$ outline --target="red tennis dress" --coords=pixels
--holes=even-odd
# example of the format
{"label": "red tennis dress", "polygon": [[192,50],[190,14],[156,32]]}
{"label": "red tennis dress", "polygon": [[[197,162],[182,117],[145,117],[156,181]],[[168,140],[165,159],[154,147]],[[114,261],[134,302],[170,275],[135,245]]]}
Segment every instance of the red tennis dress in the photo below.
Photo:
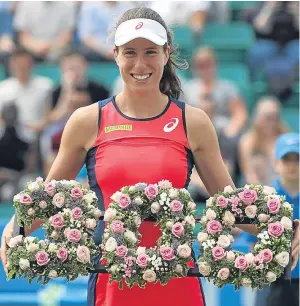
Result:
{"label": "red tennis dress", "polygon": [[[187,141],[185,119],[185,103],[170,98],[165,110],[158,116],[145,119],[137,119],[128,117],[119,110],[114,97],[99,102],[99,129],[97,138],[93,147],[88,152],[86,162],[90,186],[96,193],[99,200],[99,209],[103,210],[107,208],[110,202],[110,196],[124,186],[135,184],[139,182],[150,183],[156,183],[161,180],[166,179],[172,182],[173,187],[180,188],[188,186],[193,165],[193,157]],[[88,306],[205,306],[200,279],[193,277],[177,278],[170,280],[166,286],[150,283],[143,289],[136,286],[130,289],[125,285],[123,290],[118,289],[118,283],[109,283],[109,274],[90,274],[88,289]],[[159,227],[155,227],[152,222],[143,222],[140,227],[142,238],[140,245],[148,247],[155,246],[157,240],[161,234]],[[95,242],[100,245],[105,223],[100,220],[95,235]],[[99,263],[100,255],[94,261]]]}

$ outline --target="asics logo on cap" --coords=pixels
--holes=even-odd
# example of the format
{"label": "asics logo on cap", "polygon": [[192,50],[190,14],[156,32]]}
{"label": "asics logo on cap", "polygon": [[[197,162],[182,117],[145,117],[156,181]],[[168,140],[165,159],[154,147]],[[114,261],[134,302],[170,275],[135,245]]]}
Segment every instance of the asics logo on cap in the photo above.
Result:
{"label": "asics logo on cap", "polygon": [[179,119],[177,118],[171,118],[168,123],[164,126],[164,129],[163,127],[164,132],[170,132],[174,130],[177,126],[179,122]]}
{"label": "asics logo on cap", "polygon": [[135,29],[138,30],[143,27],[143,22],[139,22],[136,26]]}

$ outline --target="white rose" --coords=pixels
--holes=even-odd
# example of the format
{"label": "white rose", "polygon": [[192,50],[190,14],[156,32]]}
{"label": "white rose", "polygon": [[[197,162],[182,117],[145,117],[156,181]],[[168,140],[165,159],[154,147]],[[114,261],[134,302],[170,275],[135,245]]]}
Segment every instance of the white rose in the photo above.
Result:
{"label": "white rose", "polygon": [[226,256],[227,260],[231,262],[235,261],[235,255],[233,251],[228,251],[226,254]]}
{"label": "white rose", "polygon": [[183,273],[183,269],[182,265],[178,264],[177,264],[175,268],[175,272],[181,274]]}
{"label": "white rose", "polygon": [[233,191],[233,188],[229,185],[224,188],[224,193],[229,193]]}
{"label": "white rose", "polygon": [[33,208],[29,208],[27,213],[30,217],[31,216],[35,215],[35,210]]}
{"label": "white rose", "polygon": [[133,219],[134,222],[137,227],[138,227],[141,225],[141,221],[142,222],[140,217],[138,216],[134,216]]}
{"label": "white rose", "polygon": [[268,186],[264,186],[263,189],[264,194],[269,195],[276,194],[276,192],[275,188]]}
{"label": "white rose", "polygon": [[234,241],[234,237],[232,235],[228,235],[228,239],[229,238],[231,243],[235,242]]}
{"label": "white rose", "polygon": [[164,202],[167,198],[167,193],[163,192],[160,196],[161,200],[164,200]]}
{"label": "white rose", "polygon": [[34,191],[38,190],[39,188],[39,184],[37,182],[33,182],[29,184],[28,187],[29,191],[33,192]]}
{"label": "white rose", "polygon": [[138,205],[142,205],[143,203],[143,199],[142,201],[141,197],[137,197],[134,199],[134,203]]}
{"label": "white rose", "polygon": [[195,218],[192,216],[186,216],[184,220],[189,224],[193,226],[191,227],[195,227]]}
{"label": "white rose", "polygon": [[174,224],[172,221],[168,221],[166,224],[166,225],[168,228],[172,228]]}
{"label": "white rose", "polygon": [[250,189],[250,185],[246,184],[244,185],[244,189]]}
{"label": "white rose", "polygon": [[51,234],[51,238],[55,239],[56,241],[59,237],[59,235],[57,231],[53,231]]}
{"label": "white rose", "polygon": [[155,202],[151,204],[151,212],[154,213],[158,213],[158,211],[159,211],[161,207],[159,203],[157,202]]}
{"label": "white rose", "polygon": [[22,257],[19,261],[19,265],[22,271],[23,269],[24,271],[30,268],[30,262],[26,259],[22,259]]}
{"label": "white rose", "polygon": [[242,278],[241,281],[242,286],[247,287],[249,287],[252,283],[251,279],[247,278]]}
{"label": "white rose", "polygon": [[49,252],[51,253],[55,253],[57,250],[57,245],[53,243],[50,243],[48,249]]}
{"label": "white rose", "polygon": [[18,202],[20,199],[20,195],[18,194],[14,196],[13,199],[14,202]]}
{"label": "white rose", "polygon": [[48,275],[49,278],[57,278],[58,275],[56,271],[55,270],[51,270]]}
{"label": "white rose", "polygon": [[152,270],[148,269],[144,272],[143,277],[143,279],[148,282],[154,282],[156,279],[156,273]]}
{"label": "white rose", "polygon": [[91,193],[89,193],[83,196],[83,200],[88,204],[91,204],[92,203],[94,199],[94,195]]}
{"label": "white rose", "polygon": [[39,248],[39,245],[34,243],[30,243],[27,245],[26,246],[27,251],[31,252],[32,253],[36,252]]}
{"label": "white rose", "polygon": [[112,265],[109,270],[113,275],[117,270],[118,268],[118,265],[114,264],[116,265]]}
{"label": "white rose", "polygon": [[254,261],[255,258],[253,254],[251,253],[249,253],[245,255],[245,258],[249,265],[251,265]]}
{"label": "white rose", "polygon": [[188,208],[191,210],[195,210],[196,208],[196,204],[194,202],[190,201],[189,203],[188,201]]}
{"label": "white rose", "polygon": [[135,192],[136,191],[136,187],[134,186],[130,186],[129,188],[129,192]]}
{"label": "white rose", "polygon": [[231,226],[235,224],[235,218],[233,214],[229,211],[226,211],[223,217],[223,220],[226,226]]}
{"label": "white rose", "polygon": [[209,208],[206,212],[206,216],[208,220],[214,220],[216,218],[216,214],[214,210],[210,209]]}
{"label": "white rose", "polygon": [[280,266],[285,267],[288,265],[289,261],[289,253],[285,251],[283,252],[282,252],[276,255],[275,258],[276,261]]}
{"label": "white rose", "polygon": [[178,191],[176,189],[172,188],[172,190],[171,188],[169,192],[169,196],[172,200],[173,199],[177,198],[178,194]]}
{"label": "white rose", "polygon": [[24,240],[24,243],[28,243],[26,244],[31,243],[34,241],[35,237],[28,236],[28,238],[27,236]]}
{"label": "white rose", "polygon": [[136,253],[137,255],[146,254],[146,247],[138,247]]}
{"label": "white rose", "polygon": [[117,243],[115,239],[112,237],[110,237],[106,242],[105,246],[105,250],[109,252],[113,252],[117,247]]}
{"label": "white rose", "polygon": [[202,223],[206,223],[207,221],[207,217],[205,216],[203,216],[200,221]]}
{"label": "white rose", "polygon": [[273,282],[276,281],[277,277],[275,273],[270,271],[268,273],[267,271],[266,277],[269,282]]}
{"label": "white rose", "polygon": [[90,218],[86,220],[86,228],[90,229],[94,229],[96,227],[97,223],[95,219],[90,219]]}
{"label": "white rose", "polygon": [[122,192],[116,191],[118,192],[116,192],[110,197],[114,202],[118,202],[121,196],[122,196]]}
{"label": "white rose", "polygon": [[11,248],[14,248],[19,245],[22,241],[23,237],[22,235],[17,235],[19,236],[16,236],[10,239],[9,244],[8,242],[8,246]]}
{"label": "white rose", "polygon": [[188,244],[182,244],[184,245],[179,245],[177,249],[178,256],[183,258],[187,258],[190,257],[191,253],[191,249]]}
{"label": "white rose", "polygon": [[135,235],[132,231],[128,230],[126,230],[124,234],[124,237],[131,241],[132,243],[136,243],[137,241],[137,239]]}
{"label": "white rose", "polygon": [[211,269],[210,265],[206,262],[200,262],[199,265],[199,272],[204,276],[208,276],[210,273]]}
{"label": "white rose", "polygon": [[113,208],[109,208],[105,211],[104,216],[104,221],[108,222],[109,221],[113,220],[116,216],[117,215],[117,211]]}
{"label": "white rose", "polygon": [[259,222],[263,222],[263,223],[267,222],[270,217],[269,215],[263,214],[259,214],[258,217]]}
{"label": "white rose", "polygon": [[205,242],[206,240],[207,242],[208,234],[203,232],[199,232],[197,236],[197,240],[201,243]]}
{"label": "white rose", "polygon": [[255,205],[250,205],[245,208],[245,212],[246,216],[250,218],[254,218],[256,215],[257,210],[257,206]]}
{"label": "white rose", "polygon": [[93,213],[95,218],[98,219],[102,216],[102,214],[101,210],[97,209],[99,208],[94,208]]}
{"label": "white rose", "polygon": [[292,208],[291,204],[287,203],[289,202],[284,202],[283,205],[283,207],[289,210],[292,210]]}
{"label": "white rose", "polygon": [[228,237],[225,235],[220,235],[218,239],[217,243],[220,247],[225,248],[229,246],[230,245],[230,241],[229,237]]}
{"label": "white rose", "polygon": [[206,201],[206,207],[212,207],[213,201],[213,197],[211,197],[207,200]]}
{"label": "white rose", "polygon": [[284,217],[281,218],[281,221],[280,221],[283,226],[286,230],[291,230],[292,228],[292,223],[291,219],[288,218],[284,216]]}

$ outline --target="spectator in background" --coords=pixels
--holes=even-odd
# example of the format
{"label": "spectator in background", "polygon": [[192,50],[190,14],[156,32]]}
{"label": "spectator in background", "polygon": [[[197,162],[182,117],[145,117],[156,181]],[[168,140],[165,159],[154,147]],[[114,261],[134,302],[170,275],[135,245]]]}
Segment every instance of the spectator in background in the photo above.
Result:
{"label": "spectator in background", "polygon": [[[231,176],[235,181],[237,177],[238,173],[238,152],[237,148],[238,142],[238,138],[231,137],[227,137],[223,130],[217,130],[217,133],[221,154],[224,162]],[[195,202],[203,202],[210,196],[206,190],[202,181],[197,173],[195,167],[192,171],[191,182],[189,186],[189,190]],[[195,107],[198,107],[204,111],[208,116],[212,122],[215,127],[216,123],[216,119],[215,114],[216,108],[215,103],[212,99],[203,97],[205,98],[199,99],[199,100]]]}
{"label": "spectator in background", "polygon": [[65,53],[70,50],[72,41],[75,24],[76,5],[72,2],[60,1],[21,1],[17,7],[14,22],[14,26],[19,33],[18,38],[19,44],[32,53],[37,60],[56,61]]}
{"label": "spectator in background", "polygon": [[50,97],[53,87],[51,80],[44,77],[36,76],[31,75],[34,64],[32,56],[28,51],[21,49],[17,49],[11,54],[9,61],[9,65],[12,76],[11,77],[0,82],[0,111],[4,104],[14,100],[18,109],[20,123],[23,131],[23,135],[28,142],[32,142],[36,140],[37,133],[43,128],[43,124],[45,117],[50,109],[49,102],[50,104]]}
{"label": "spectator in background", "polygon": [[242,171],[246,184],[258,184],[269,185],[273,182],[275,175],[275,171],[272,162],[274,155],[274,146],[278,136],[288,131],[288,129],[281,120],[280,116],[281,110],[280,101],[273,97],[264,97],[259,100],[256,106],[252,123],[249,131],[242,136],[239,146],[239,157]]}
{"label": "spectator in background", "polygon": [[187,103],[194,106],[204,96],[211,97],[211,99],[215,101],[216,106],[215,121],[215,126],[217,130],[223,129],[226,136],[231,137],[239,136],[246,124],[248,115],[246,106],[236,86],[230,81],[219,79],[217,75],[217,68],[215,54],[211,48],[201,47],[196,53],[193,59],[192,70],[193,70],[194,78],[188,82],[183,86],[184,95]]}
{"label": "spectator in background", "polygon": [[[274,167],[278,176],[273,183],[273,186],[276,190],[278,195],[285,196],[287,202],[293,205],[294,220],[299,218],[299,134],[295,133],[288,133],[280,136],[277,140],[275,146],[275,160]],[[299,306],[299,277],[300,269],[299,262],[291,274],[291,285],[288,281],[281,278],[262,290],[257,292],[256,302],[255,306],[279,306],[283,305],[294,306]],[[252,246],[257,242],[256,237],[251,235],[247,235],[248,239]]]}
{"label": "spectator in background", "polygon": [[41,147],[42,157],[44,160],[44,170],[46,174],[58,151],[63,130],[66,123],[69,118],[74,111],[79,108],[105,99],[109,97],[109,93],[107,89],[100,84],[93,81],[89,80],[87,75],[88,69],[88,63],[82,55],[76,52],[70,52],[62,57],[60,64],[62,75],[62,82],[54,91],[52,97],[52,110],[47,119],[44,125],[48,125],[41,137]]}
{"label": "spectator in background", "polygon": [[116,19],[122,15],[127,9],[133,8],[133,4],[128,1],[124,2],[120,1],[87,1],[82,4],[79,15],[78,32],[80,43],[79,50],[89,61],[110,61],[114,60],[112,46],[107,41],[109,28],[113,19]]}
{"label": "spectator in background", "polygon": [[13,39],[12,16],[10,10],[10,3],[7,1],[2,1],[4,2],[0,2],[0,61],[4,66],[5,71],[5,75],[7,78],[9,74],[8,61],[9,56],[11,53],[15,48],[15,44],[13,40]]}
{"label": "spectator in background", "polygon": [[287,97],[292,93],[291,88],[293,83],[297,78],[298,74],[299,56],[299,1],[267,1],[261,3],[261,5],[254,14],[250,14],[248,19],[253,26],[257,36],[257,40],[249,53],[249,65],[252,76],[254,77],[256,72],[263,70],[269,84],[270,92],[282,99]]}

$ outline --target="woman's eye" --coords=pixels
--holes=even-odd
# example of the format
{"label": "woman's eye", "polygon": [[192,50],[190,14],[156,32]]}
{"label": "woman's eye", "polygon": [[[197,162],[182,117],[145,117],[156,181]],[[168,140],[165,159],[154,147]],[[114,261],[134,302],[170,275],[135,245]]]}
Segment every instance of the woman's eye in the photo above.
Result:
{"label": "woman's eye", "polygon": [[158,53],[154,50],[149,50],[145,53],[151,55],[156,54]]}
{"label": "woman's eye", "polygon": [[125,55],[127,55],[131,56],[135,54],[135,52],[133,51],[127,51],[126,50]]}

